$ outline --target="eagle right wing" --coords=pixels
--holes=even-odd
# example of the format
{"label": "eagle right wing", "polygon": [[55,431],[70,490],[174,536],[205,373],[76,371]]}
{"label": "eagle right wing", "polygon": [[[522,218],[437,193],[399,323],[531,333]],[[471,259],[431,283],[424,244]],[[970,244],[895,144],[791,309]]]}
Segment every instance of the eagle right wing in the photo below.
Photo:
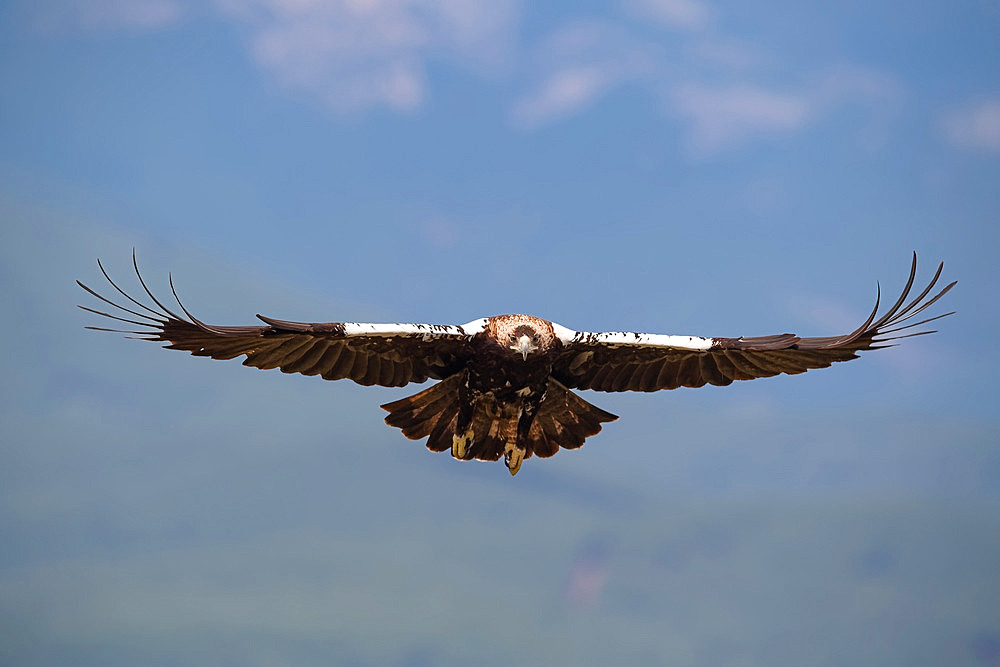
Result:
{"label": "eagle right wing", "polygon": [[[141,319],[132,319],[82,306],[84,310],[143,328],[129,331],[99,327],[86,328],[132,334],[142,339],[167,343],[166,348],[183,350],[216,359],[231,359],[245,354],[243,365],[265,369],[278,368],[284,372],[319,375],[328,380],[349,379],[363,385],[400,386],[433,378],[442,379],[459,370],[472,355],[470,340],[484,327],[485,319],[462,325],[348,323],[300,323],[258,316],[265,326],[218,326],[205,324],[196,318],[177,300],[183,315],[171,311],[152,294],[140,276],[133,252],[133,265],[143,289],[155,307],[142,303],[129,295],[110,278],[98,260],[101,271],[116,291],[139,310],[116,303],[78,281],[80,287],[117,310]],[[170,288],[177,299],[171,278]]]}
{"label": "eagle right wing", "polygon": [[708,384],[727,386],[734,381],[773,376],[781,373],[794,374],[856,358],[859,351],[887,347],[886,341],[930,333],[926,331],[899,333],[951,314],[947,313],[908,324],[903,324],[936,302],[957,283],[952,282],[928,299],[942,272],[943,262],[925,289],[905,306],[917,272],[915,252],[909,277],[902,293],[894,305],[877,322],[878,298],[869,318],[850,334],[828,337],[801,337],[788,333],[761,337],[715,338],[618,332],[591,333],[573,331],[554,324],[554,330],[565,348],[553,368],[553,376],[568,387],[612,392],[627,391],[653,391],[682,387],[698,387]]}

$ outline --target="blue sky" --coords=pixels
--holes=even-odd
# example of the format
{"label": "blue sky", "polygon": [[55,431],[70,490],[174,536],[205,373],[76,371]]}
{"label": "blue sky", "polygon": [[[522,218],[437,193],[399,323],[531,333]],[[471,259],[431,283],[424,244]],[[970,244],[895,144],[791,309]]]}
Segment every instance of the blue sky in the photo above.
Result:
{"label": "blue sky", "polygon": [[[761,556],[767,545],[836,545],[835,525],[858,538],[844,553],[844,563],[897,563],[881,581],[896,595],[845,631],[855,664],[924,656],[969,665],[1000,643],[999,587],[988,565],[967,562],[970,550],[1000,558],[1000,489],[995,351],[1000,150],[1000,7],[994,2],[711,2],[704,0],[527,3],[522,1],[62,0],[0,7],[0,285],[9,358],[4,389],[0,525],[18,548],[0,561],[0,608],[12,632],[0,635],[0,657],[21,662],[133,664],[161,651],[188,665],[234,654],[239,642],[264,628],[264,653],[236,660],[327,664],[332,650],[360,664],[464,663],[490,645],[501,664],[527,656],[478,634],[461,641],[400,630],[393,648],[378,649],[365,632],[428,611],[417,601],[432,585],[441,620],[499,594],[510,609],[563,608],[559,585],[533,580],[496,589],[497,554],[538,551],[539,572],[572,579],[575,547],[606,540],[607,589],[598,609],[552,621],[563,637],[587,636],[586,623],[673,619],[679,632],[641,655],[682,664],[718,664],[716,632],[727,636],[733,660],[796,663],[797,654],[778,654],[756,622],[804,637],[803,656],[816,652],[796,608],[802,580],[864,586],[840,571],[799,562],[800,580]],[[454,463],[385,428],[378,405],[406,393],[247,370],[86,331],[76,278],[98,287],[97,257],[127,284],[133,246],[152,288],[165,292],[169,270],[187,306],[209,323],[249,323],[256,312],[282,319],[459,322],[505,312],[530,312],[579,330],[632,330],[693,335],[832,334],[852,329],[870,310],[877,281],[894,298],[916,249],[923,281],[943,259],[946,279],[961,282],[936,311],[957,310],[936,333],[828,370],[719,388],[635,396],[588,394],[585,398],[623,417],[578,451],[527,463],[514,481],[497,465]],[[704,596],[733,611],[729,629],[663,599],[623,611],[629,583],[614,573],[634,570],[657,540],[681,540],[699,577],[771,582],[790,597],[763,610],[755,597]],[[423,592],[404,599],[374,585],[367,599],[338,573],[380,562],[388,548],[407,560],[442,564],[444,571],[396,572],[392,587]],[[901,633],[886,653],[855,639],[880,623]],[[946,611],[948,629],[919,614],[892,615],[914,598]],[[700,561],[697,536],[721,532],[732,550]],[[312,595],[317,585],[368,610],[359,617]],[[927,551],[922,540],[951,527],[955,551]],[[182,622],[206,608],[205,627],[229,629],[212,641]],[[522,627],[537,655],[565,658],[554,644]],[[941,590],[920,589],[916,571],[945,571]],[[482,497],[483,503],[445,511],[455,497]],[[842,601],[829,603],[830,620],[855,613]],[[926,553],[915,570],[902,554]],[[497,518],[497,505],[522,514]]]}

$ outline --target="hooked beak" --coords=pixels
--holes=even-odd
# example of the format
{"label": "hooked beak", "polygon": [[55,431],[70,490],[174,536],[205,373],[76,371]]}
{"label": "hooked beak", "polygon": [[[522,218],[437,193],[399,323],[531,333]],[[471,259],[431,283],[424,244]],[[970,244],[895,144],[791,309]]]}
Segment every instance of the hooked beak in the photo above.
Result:
{"label": "hooked beak", "polygon": [[518,338],[518,343],[515,349],[522,354],[523,359],[526,361],[528,355],[534,348],[530,337],[525,335]]}

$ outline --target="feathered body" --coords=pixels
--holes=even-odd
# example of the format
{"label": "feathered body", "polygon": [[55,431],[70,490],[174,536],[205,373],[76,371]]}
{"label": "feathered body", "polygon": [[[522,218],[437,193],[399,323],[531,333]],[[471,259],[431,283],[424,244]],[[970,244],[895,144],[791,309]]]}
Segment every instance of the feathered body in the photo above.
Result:
{"label": "feathered body", "polygon": [[888,347],[887,341],[931,332],[899,333],[951,314],[947,313],[904,325],[951,290],[953,282],[931,296],[944,264],[920,294],[906,303],[916,274],[915,253],[907,282],[897,302],[877,320],[878,298],[869,318],[850,334],[807,338],[788,333],[757,337],[724,338],[620,332],[579,332],[530,315],[505,315],[478,319],[463,325],[292,322],[259,316],[264,326],[210,326],[191,315],[178,300],[182,315],[168,309],[148,290],[133,259],[138,280],[156,308],[130,297],[99,266],[113,288],[133,306],[121,306],[80,283],[87,292],[131,317],[80,307],[106,317],[143,328],[128,332],[196,355],[226,360],[244,355],[243,365],[320,376],[328,380],[348,378],[362,385],[400,386],[429,379],[441,380],[419,393],[382,406],[389,412],[386,421],[412,439],[426,439],[429,450],[450,452],[456,459],[504,460],[512,475],[517,473],[524,459],[534,455],[549,458],[561,448],[574,449],[616,416],[588,403],[570,390],[645,391],[717,385],[786,373],[794,374],[856,358],[859,351]]}
{"label": "feathered body", "polygon": [[[428,438],[427,446],[433,451],[451,450],[453,457],[462,459],[498,460],[502,455],[511,473],[515,475],[523,460],[533,455],[544,457],[553,456],[560,447],[573,448],[581,446],[586,438],[601,431],[600,423],[615,420],[616,416],[586,402],[552,377],[554,364],[563,348],[550,322],[528,315],[511,314],[488,318],[482,331],[471,337],[472,356],[464,369],[424,392],[381,406],[390,412],[385,423],[399,428],[411,439]],[[527,337],[534,349],[524,356],[519,348],[519,342]]]}

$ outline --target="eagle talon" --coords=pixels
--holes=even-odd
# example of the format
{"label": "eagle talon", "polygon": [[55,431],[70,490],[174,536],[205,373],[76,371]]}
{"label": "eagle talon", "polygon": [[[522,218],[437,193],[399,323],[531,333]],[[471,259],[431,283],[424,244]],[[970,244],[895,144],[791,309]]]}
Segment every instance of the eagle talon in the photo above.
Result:
{"label": "eagle talon", "polygon": [[508,442],[505,447],[504,456],[504,461],[512,476],[517,474],[525,457],[526,449],[517,446],[512,442]]}
{"label": "eagle talon", "polygon": [[457,434],[453,435],[453,441],[451,451],[452,456],[457,459],[466,459],[468,454],[468,445],[471,444],[474,439],[474,432],[470,427],[464,434],[460,435]]}

